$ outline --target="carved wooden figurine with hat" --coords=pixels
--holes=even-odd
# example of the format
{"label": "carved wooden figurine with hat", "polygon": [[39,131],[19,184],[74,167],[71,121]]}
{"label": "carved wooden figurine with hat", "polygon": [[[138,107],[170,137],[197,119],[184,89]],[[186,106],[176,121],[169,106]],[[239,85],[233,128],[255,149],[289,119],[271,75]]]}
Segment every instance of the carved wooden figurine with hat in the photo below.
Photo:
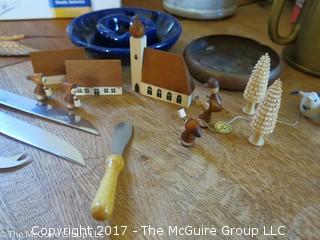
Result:
{"label": "carved wooden figurine with hat", "polygon": [[206,105],[208,106],[206,109],[205,105],[203,108],[205,108],[202,113],[198,116],[200,126],[204,128],[208,127],[208,125],[211,121],[212,117],[212,113],[222,111],[222,100],[219,94],[219,83],[217,79],[211,78],[208,81],[208,88],[211,96],[207,96],[208,100],[207,99]]}
{"label": "carved wooden figurine with hat", "polygon": [[195,119],[190,118],[186,120],[184,126],[185,128],[180,137],[181,142],[183,146],[187,147],[191,147],[194,143],[196,138],[199,137],[201,137],[203,133],[203,131],[199,123],[196,119]]}
{"label": "carved wooden figurine with hat", "polygon": [[70,110],[73,110],[81,106],[81,103],[79,98],[75,95],[77,90],[77,86],[78,85],[67,82],[63,82],[65,83],[62,83],[62,89],[66,94],[65,98],[64,99],[66,103],[66,108]]}
{"label": "carved wooden figurine with hat", "polygon": [[199,123],[196,119],[188,118],[187,116],[184,108],[180,109],[178,111],[178,116],[184,120],[184,129],[180,137],[181,144],[186,147],[190,147],[194,144],[195,140],[197,137],[201,137],[203,133],[203,131]]}

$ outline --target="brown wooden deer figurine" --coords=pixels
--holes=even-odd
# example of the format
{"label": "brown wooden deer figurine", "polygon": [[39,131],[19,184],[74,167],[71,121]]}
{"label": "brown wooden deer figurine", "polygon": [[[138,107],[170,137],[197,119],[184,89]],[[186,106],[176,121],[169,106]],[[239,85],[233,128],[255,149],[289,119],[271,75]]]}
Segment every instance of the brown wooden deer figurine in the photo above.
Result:
{"label": "brown wooden deer figurine", "polygon": [[181,142],[183,146],[187,147],[191,147],[194,144],[196,137],[201,137],[203,133],[203,131],[197,120],[190,118],[191,119],[187,119],[185,123],[185,129],[182,133],[180,137]]}
{"label": "brown wooden deer figurine", "polygon": [[203,111],[198,117],[200,126],[204,128],[208,127],[208,125],[211,121],[213,112],[218,112],[222,111],[222,102],[221,98],[219,94],[219,81],[213,78],[208,79],[208,86],[210,94],[211,92],[210,96],[207,96],[208,100],[207,102],[208,108],[203,110]]}

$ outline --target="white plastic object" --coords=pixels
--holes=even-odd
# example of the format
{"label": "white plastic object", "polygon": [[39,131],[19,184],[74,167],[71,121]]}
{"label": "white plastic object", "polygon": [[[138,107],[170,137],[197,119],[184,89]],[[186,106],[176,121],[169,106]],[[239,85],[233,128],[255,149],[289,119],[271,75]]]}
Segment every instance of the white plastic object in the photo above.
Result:
{"label": "white plastic object", "polygon": [[75,96],[74,96],[73,100],[74,98],[74,106],[77,107],[81,107],[81,103],[80,99]]}
{"label": "white plastic object", "polygon": [[52,88],[44,87],[44,89],[46,96],[50,97],[51,95],[52,97],[53,93],[51,89]]}
{"label": "white plastic object", "polygon": [[183,119],[184,118],[187,116],[184,108],[180,109],[177,111],[179,117]]}

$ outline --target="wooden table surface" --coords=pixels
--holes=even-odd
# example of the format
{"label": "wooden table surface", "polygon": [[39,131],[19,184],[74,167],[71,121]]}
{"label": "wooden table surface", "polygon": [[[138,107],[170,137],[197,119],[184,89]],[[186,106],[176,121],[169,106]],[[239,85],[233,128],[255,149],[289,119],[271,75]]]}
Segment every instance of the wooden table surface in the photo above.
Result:
{"label": "wooden table surface", "polygon": [[[123,72],[126,91],[123,96],[108,97],[84,97],[83,108],[78,112],[94,123],[101,133],[101,138],[92,135],[1,107],[2,111],[47,130],[75,145],[84,156],[87,166],[83,168],[0,135],[0,155],[9,155],[24,151],[33,159],[32,163],[22,168],[0,172],[0,239],[30,239],[23,234],[34,227],[70,228],[89,227],[98,230],[105,226],[129,226],[124,236],[98,237],[88,236],[83,239],[295,239],[319,239],[320,233],[320,132],[318,126],[303,118],[297,126],[289,127],[278,124],[275,133],[266,138],[266,145],[260,149],[252,146],[246,141],[251,132],[248,122],[238,121],[233,124],[234,130],[230,135],[220,135],[207,130],[192,149],[181,147],[178,138],[184,124],[176,112],[178,107],[144,97],[130,91],[130,72],[127,66]],[[129,119],[134,123],[134,136],[125,154],[126,164],[120,177],[113,218],[111,222],[105,224],[94,221],[90,215],[90,205],[104,172],[104,156],[110,153],[111,132],[118,122]],[[268,7],[263,8],[254,4],[239,8],[236,16],[220,21],[197,21],[180,19],[184,30],[180,39],[171,51],[181,53],[188,42],[199,37],[212,34],[234,34],[253,38],[274,48],[280,54],[283,47],[271,42],[267,33]],[[70,20],[40,20],[36,21],[0,21],[0,34],[5,35],[20,33],[31,35],[60,35],[64,37],[55,39],[33,38],[22,40],[25,45],[40,49],[61,49],[73,46],[65,35],[65,28]],[[279,119],[286,122],[293,122],[298,114],[298,98],[289,95],[292,90],[301,89],[305,91],[320,90],[320,80],[297,71],[285,64],[281,76],[284,89]],[[23,78],[32,72],[30,61],[6,67],[8,65],[27,58],[0,58],[0,87],[32,98],[33,84]],[[141,225],[167,228],[172,226],[217,227],[217,236],[192,236],[144,235]],[[214,115],[214,120],[228,120],[242,113],[240,109],[244,102],[241,93],[222,91],[224,111]],[[225,236],[220,229],[224,226],[243,228],[259,228],[259,235],[252,238],[248,236]],[[127,1],[123,5],[155,8],[161,8],[160,1]],[[276,231],[280,225],[285,227],[285,236],[263,236],[263,226]],[[62,95],[58,92],[50,102],[59,106],[63,104]],[[194,103],[188,111],[188,116],[196,116],[200,110]],[[289,31],[289,10],[282,25],[282,32]],[[201,96],[207,95],[207,90],[198,84],[196,91]],[[54,236],[49,239],[72,239]]]}

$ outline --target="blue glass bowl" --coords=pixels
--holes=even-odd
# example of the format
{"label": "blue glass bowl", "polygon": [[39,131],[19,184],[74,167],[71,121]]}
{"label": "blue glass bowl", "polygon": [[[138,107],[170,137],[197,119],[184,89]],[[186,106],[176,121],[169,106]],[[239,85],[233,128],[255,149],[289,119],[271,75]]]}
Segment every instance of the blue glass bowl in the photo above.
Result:
{"label": "blue glass bowl", "polygon": [[[109,15],[99,20],[97,24],[97,30],[100,35],[102,35],[100,38],[103,45],[114,46],[120,48],[130,48],[129,41],[131,35],[129,31],[131,24],[131,17],[124,15]],[[144,24],[145,28],[145,34],[150,43],[152,44],[156,43],[157,39],[158,39],[157,34],[157,30],[155,25],[153,21],[147,18],[140,17],[140,21]]]}
{"label": "blue glass bowl", "polygon": [[[173,46],[181,35],[182,29],[181,25],[175,17],[159,11],[137,8],[114,8],[87,13],[76,18],[71,21],[67,28],[67,33],[71,41],[77,46],[84,47],[91,56],[95,58],[102,58],[121,59],[124,65],[125,64],[129,63],[130,55],[129,45],[124,43],[128,40],[125,37],[121,38],[107,37],[99,32],[97,28],[98,23],[108,16],[112,17],[113,22],[118,21],[119,25],[117,26],[109,22],[111,24],[102,24],[106,27],[110,27],[111,33],[112,31],[118,35],[126,35],[124,31],[128,31],[128,25],[127,21],[124,21],[124,16],[131,18],[136,15],[140,16],[143,20],[144,24],[147,22],[152,21],[156,29],[156,34],[153,34],[153,38],[148,36],[147,45],[152,48],[166,50]],[[118,32],[117,27],[122,27]]]}

